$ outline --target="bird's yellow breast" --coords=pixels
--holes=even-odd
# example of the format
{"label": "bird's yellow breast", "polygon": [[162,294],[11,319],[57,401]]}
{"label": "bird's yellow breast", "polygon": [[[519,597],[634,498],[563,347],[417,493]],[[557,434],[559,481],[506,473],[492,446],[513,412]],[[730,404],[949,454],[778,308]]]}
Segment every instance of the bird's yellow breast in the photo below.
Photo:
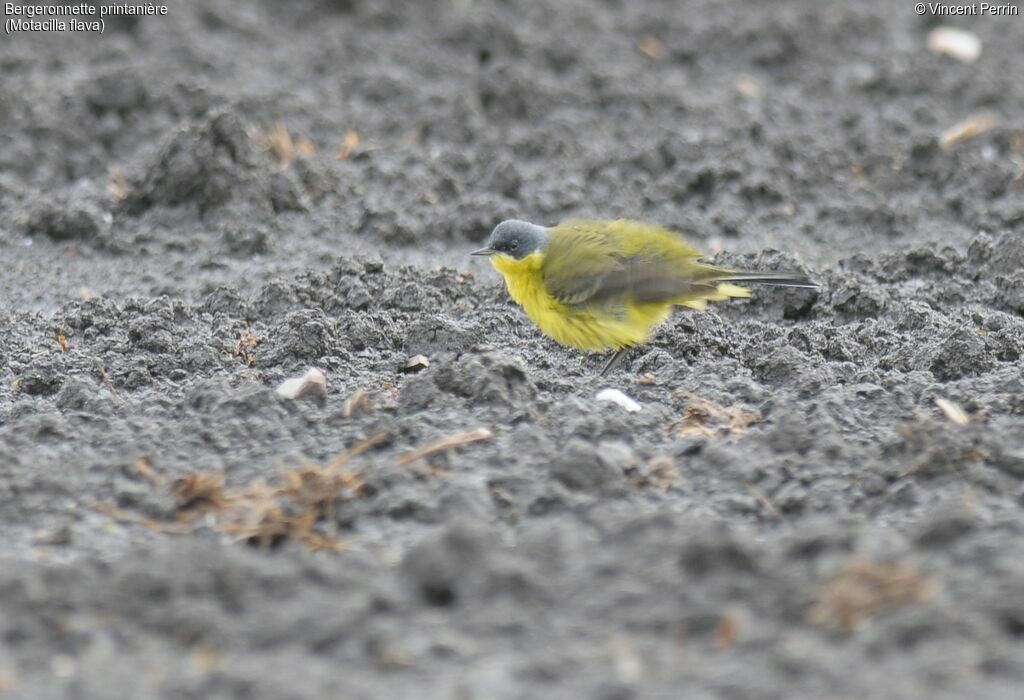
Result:
{"label": "bird's yellow breast", "polygon": [[519,260],[506,255],[495,255],[491,259],[493,265],[503,276],[510,294],[542,331],[561,344],[588,351],[617,350],[648,341],[650,329],[667,319],[672,307],[670,303],[590,306],[567,305],[552,296],[545,286],[543,276],[544,255],[539,250]]}

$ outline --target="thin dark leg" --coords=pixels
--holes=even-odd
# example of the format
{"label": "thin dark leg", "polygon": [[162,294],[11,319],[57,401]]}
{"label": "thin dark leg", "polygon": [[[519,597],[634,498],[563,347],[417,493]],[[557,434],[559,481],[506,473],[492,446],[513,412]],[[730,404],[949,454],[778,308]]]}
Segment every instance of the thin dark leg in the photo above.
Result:
{"label": "thin dark leg", "polygon": [[614,353],[601,371],[600,376],[603,377],[608,373],[620,358],[626,351],[625,349],[620,349]]}

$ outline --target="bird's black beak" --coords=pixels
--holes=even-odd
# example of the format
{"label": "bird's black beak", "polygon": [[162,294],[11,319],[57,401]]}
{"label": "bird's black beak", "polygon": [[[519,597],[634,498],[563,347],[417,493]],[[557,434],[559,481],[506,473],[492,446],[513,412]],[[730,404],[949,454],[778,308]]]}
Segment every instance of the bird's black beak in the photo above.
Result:
{"label": "bird's black beak", "polygon": [[470,255],[475,256],[490,256],[496,254],[497,251],[490,247],[486,247],[472,252]]}

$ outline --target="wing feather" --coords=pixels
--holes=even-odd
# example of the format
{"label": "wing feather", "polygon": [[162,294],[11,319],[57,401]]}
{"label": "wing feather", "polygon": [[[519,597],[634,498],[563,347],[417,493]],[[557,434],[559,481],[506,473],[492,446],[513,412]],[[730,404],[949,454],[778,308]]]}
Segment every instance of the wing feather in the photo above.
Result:
{"label": "wing feather", "polygon": [[561,302],[571,305],[617,305],[630,302],[642,304],[696,299],[715,294],[717,289],[714,279],[725,271],[696,261],[701,255],[678,235],[661,227],[630,221],[605,221],[571,220],[553,228],[544,263],[544,282],[549,292]]}

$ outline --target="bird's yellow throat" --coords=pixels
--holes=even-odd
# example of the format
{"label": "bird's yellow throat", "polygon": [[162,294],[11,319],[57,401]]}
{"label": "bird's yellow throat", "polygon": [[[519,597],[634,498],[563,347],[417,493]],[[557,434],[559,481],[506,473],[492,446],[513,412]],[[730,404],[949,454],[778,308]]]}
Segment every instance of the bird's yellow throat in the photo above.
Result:
{"label": "bird's yellow throat", "polygon": [[[504,278],[510,294],[517,303],[526,307],[525,299],[535,296],[549,296],[544,289],[541,273],[543,261],[543,254],[540,250],[519,260],[507,255],[496,255],[491,258],[492,265]],[[533,316],[527,309],[528,315]]]}
{"label": "bird's yellow throat", "polygon": [[518,260],[506,255],[496,255],[491,258],[492,265],[503,275],[510,294],[542,331],[563,345],[589,351],[624,348],[647,340],[651,327],[665,320],[671,309],[669,304],[642,305],[628,304],[614,311],[595,308],[578,308],[560,301],[549,292],[544,283],[543,270],[544,252],[538,251]]}

